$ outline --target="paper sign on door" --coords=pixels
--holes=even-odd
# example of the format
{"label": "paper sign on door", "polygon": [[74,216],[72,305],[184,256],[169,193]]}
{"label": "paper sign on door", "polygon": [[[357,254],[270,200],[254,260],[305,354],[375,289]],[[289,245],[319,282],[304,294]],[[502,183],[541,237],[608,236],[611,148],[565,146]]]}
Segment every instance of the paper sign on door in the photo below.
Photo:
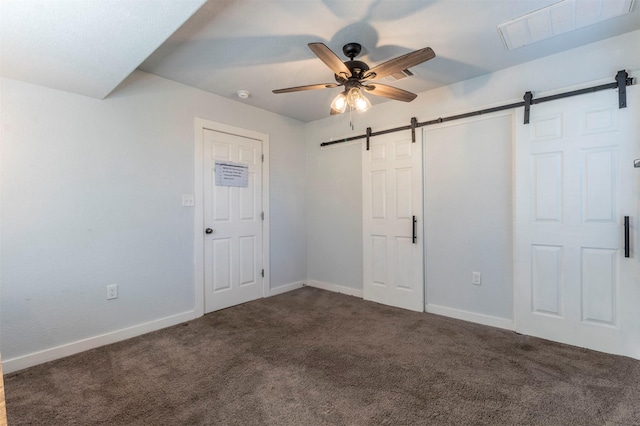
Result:
{"label": "paper sign on door", "polygon": [[215,186],[248,187],[248,165],[230,162],[215,161]]}

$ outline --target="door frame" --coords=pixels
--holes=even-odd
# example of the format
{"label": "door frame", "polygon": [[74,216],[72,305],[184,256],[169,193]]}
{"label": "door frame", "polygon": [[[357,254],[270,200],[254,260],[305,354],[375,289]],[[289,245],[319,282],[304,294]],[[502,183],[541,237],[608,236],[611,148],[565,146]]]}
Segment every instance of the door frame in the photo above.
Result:
{"label": "door frame", "polygon": [[269,242],[270,222],[269,195],[269,135],[201,118],[194,117],[194,132],[195,148],[194,158],[195,166],[194,189],[194,305],[195,317],[201,317],[205,314],[204,241],[204,140],[203,134],[204,130],[209,130],[236,135],[261,141],[264,158],[262,165],[262,209],[264,213],[262,232],[262,261],[264,273],[262,292],[262,298],[269,294],[270,282]]}

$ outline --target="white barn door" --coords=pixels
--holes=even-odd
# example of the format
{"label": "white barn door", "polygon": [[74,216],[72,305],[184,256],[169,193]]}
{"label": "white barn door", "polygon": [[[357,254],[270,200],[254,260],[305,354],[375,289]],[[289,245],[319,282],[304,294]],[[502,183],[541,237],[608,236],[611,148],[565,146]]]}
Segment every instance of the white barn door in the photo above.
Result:
{"label": "white barn door", "polygon": [[369,152],[363,144],[362,156],[363,180],[363,299],[416,311],[424,311],[423,256],[422,223],[422,144],[420,140],[412,144],[409,131],[378,136],[371,139]]}
{"label": "white barn door", "polygon": [[[640,99],[638,87],[628,87],[628,109],[618,109],[618,90],[605,91],[536,105],[531,108],[531,123],[524,126],[522,108],[517,115],[516,160],[516,238],[515,290],[516,330],[521,333],[593,349],[640,358],[640,290],[639,210],[640,170],[633,168],[633,158],[640,158],[640,136],[639,125]],[[624,216],[630,216],[631,227],[630,258],[625,258],[624,241]]]}
{"label": "white barn door", "polygon": [[[205,312],[221,309],[263,297],[263,256],[262,179],[262,141],[228,133],[205,129],[203,137],[204,171],[204,270]],[[216,160],[248,167],[248,177],[246,187],[216,185]]]}

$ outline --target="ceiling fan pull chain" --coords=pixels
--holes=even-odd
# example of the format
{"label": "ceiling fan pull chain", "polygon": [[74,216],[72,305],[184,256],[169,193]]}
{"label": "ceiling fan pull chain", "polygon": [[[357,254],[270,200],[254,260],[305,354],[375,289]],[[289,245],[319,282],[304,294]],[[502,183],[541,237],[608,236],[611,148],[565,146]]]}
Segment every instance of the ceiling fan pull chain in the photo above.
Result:
{"label": "ceiling fan pull chain", "polygon": [[352,114],[353,108],[351,107],[349,107],[350,117],[350,124],[349,122],[352,132],[354,129],[353,118]]}

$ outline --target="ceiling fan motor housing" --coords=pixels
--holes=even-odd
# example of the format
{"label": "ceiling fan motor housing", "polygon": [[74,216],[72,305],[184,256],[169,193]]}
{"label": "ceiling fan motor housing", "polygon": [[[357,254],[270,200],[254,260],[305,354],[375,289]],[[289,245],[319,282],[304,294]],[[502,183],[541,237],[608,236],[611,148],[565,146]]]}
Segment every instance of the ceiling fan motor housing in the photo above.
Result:
{"label": "ceiling fan motor housing", "polygon": [[[349,61],[343,62],[350,71],[351,75],[348,79],[353,79],[362,80],[369,68],[369,66],[365,63],[361,61],[354,60]],[[342,83],[347,79],[342,76],[335,75],[335,77],[338,82]]]}

